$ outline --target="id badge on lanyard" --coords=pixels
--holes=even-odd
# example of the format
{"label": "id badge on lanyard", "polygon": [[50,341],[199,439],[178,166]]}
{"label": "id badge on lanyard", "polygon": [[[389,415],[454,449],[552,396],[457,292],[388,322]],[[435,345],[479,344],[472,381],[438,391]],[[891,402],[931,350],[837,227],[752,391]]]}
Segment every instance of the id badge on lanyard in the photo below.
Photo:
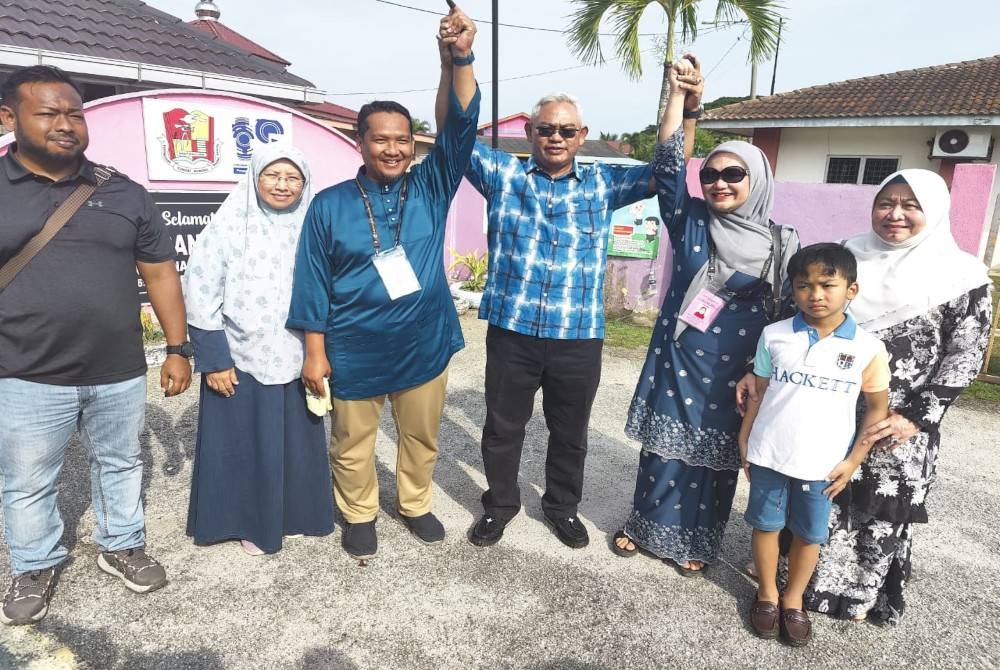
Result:
{"label": "id badge on lanyard", "polygon": [[390,300],[395,300],[399,298],[419,291],[421,287],[412,267],[407,258],[404,248],[400,245],[384,252],[377,252],[372,257],[372,261],[388,293]]}
{"label": "id badge on lanyard", "polygon": [[399,219],[393,248],[382,252],[374,215],[369,197],[359,179],[355,181],[363,202],[369,222],[374,250],[371,260],[387,291],[390,301],[419,291],[421,287],[400,241],[403,221],[403,213],[408,191],[407,177],[404,178],[400,191]]}
{"label": "id badge on lanyard", "polygon": [[722,311],[733,294],[724,285],[714,273],[710,278],[708,286],[700,290],[688,306],[678,318],[688,325],[702,332],[706,332]]}
{"label": "id badge on lanyard", "polygon": [[[717,261],[715,245],[710,238],[709,243],[708,280],[707,287],[701,288],[692,301],[678,318],[688,325],[702,332],[706,332],[728,303],[736,294],[725,285],[725,281],[717,274]],[[774,248],[772,242],[772,248],[763,266],[760,279],[763,280],[772,264]]]}

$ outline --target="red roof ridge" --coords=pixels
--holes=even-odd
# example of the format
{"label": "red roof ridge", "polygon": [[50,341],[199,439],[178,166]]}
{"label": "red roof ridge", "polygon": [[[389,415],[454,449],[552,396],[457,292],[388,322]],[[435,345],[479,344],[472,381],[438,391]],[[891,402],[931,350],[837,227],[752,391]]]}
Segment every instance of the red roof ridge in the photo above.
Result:
{"label": "red roof ridge", "polygon": [[191,27],[205,32],[209,32],[222,41],[262,58],[288,67],[292,63],[274,53],[217,20],[197,19],[186,23]]}

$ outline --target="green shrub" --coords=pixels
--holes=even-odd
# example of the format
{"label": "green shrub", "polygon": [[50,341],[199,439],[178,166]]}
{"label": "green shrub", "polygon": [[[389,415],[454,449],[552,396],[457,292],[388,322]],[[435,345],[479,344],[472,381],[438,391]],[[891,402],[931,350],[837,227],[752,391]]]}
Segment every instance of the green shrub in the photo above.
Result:
{"label": "green shrub", "polygon": [[142,338],[144,344],[152,344],[163,341],[164,336],[157,323],[149,312],[140,308],[140,321],[142,329]]}
{"label": "green shrub", "polygon": [[[464,279],[461,288],[469,291],[482,292],[485,287],[488,270],[488,259],[486,251],[480,254],[478,249],[463,255],[453,249],[449,249],[454,259],[447,270],[453,277]],[[465,267],[465,272],[459,273],[453,272],[457,269]]]}

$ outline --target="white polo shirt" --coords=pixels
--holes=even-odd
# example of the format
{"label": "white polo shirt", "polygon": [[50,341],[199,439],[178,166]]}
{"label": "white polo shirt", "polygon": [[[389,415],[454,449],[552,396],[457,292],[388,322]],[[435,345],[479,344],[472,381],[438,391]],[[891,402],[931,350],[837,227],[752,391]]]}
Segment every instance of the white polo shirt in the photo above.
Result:
{"label": "white polo shirt", "polygon": [[888,388],[890,373],[884,343],[858,326],[852,316],[846,315],[845,321],[829,335],[820,339],[816,330],[807,324],[799,312],[794,317],[765,327],[759,340],[753,374],[770,379],[748,441],[748,461],[797,479],[812,481],[823,480],[849,452],[855,437],[857,400],[860,392],[878,392]]}

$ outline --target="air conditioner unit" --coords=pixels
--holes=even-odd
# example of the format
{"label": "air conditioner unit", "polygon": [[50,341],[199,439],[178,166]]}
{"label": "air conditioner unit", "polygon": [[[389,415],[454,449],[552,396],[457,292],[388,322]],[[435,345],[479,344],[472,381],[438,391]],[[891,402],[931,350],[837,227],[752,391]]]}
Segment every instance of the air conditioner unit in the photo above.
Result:
{"label": "air conditioner unit", "polygon": [[936,134],[930,156],[936,158],[969,159],[989,159],[992,151],[992,138],[989,130],[975,129],[968,130],[959,128],[939,130]]}

